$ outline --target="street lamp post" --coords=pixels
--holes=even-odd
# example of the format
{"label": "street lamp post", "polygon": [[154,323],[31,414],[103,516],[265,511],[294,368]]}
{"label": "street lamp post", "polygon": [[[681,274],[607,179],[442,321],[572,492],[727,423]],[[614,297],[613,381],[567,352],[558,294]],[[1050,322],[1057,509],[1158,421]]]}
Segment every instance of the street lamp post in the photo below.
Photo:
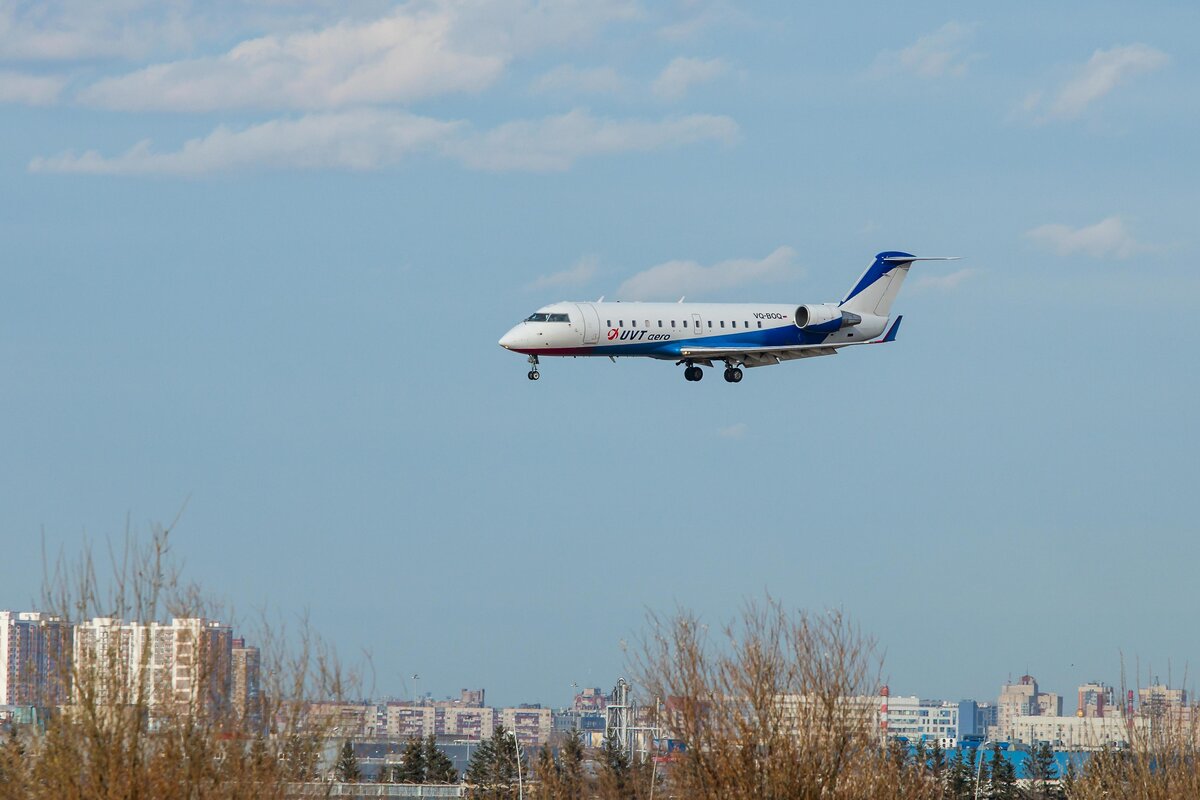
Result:
{"label": "street lamp post", "polygon": [[510,730],[509,733],[513,740],[514,744],[514,749],[516,760],[519,795],[519,800],[523,800],[523,784],[521,766],[521,760],[519,742],[516,735],[515,730]]}
{"label": "street lamp post", "polygon": [[975,800],[979,800],[980,794],[980,785],[981,769],[986,747],[996,743],[990,740],[985,740],[976,750],[978,758],[975,782],[975,789],[974,796]]}

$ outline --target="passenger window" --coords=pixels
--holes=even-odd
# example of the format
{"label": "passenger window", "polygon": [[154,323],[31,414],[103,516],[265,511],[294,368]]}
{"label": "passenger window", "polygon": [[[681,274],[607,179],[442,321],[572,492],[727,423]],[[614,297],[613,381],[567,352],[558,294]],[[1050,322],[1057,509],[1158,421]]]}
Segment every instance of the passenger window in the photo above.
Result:
{"label": "passenger window", "polygon": [[720,321],[720,326],[721,328],[725,328],[725,321],[721,320],[723,321]]}
{"label": "passenger window", "polygon": [[683,321],[683,328],[687,328],[688,327],[688,323],[685,319],[685,321]]}
{"label": "passenger window", "polygon": [[650,321],[648,320],[645,321],[645,325],[644,327],[648,329],[650,326]]}
{"label": "passenger window", "polygon": [[758,321],[757,325],[760,330],[762,327],[762,322],[760,321]]}
{"label": "passenger window", "polygon": [[744,323],[744,328],[748,329],[749,327],[749,323],[750,322],[746,321]]}
{"label": "passenger window", "polygon": [[606,327],[612,327],[611,320],[606,320]]}
{"label": "passenger window", "polygon": [[711,329],[713,326],[712,322],[711,321],[708,321],[708,327]]}
{"label": "passenger window", "polygon": [[671,327],[674,328],[676,327],[676,322],[675,320],[671,320]]}
{"label": "passenger window", "polygon": [[658,327],[660,330],[663,326],[662,320],[658,320]]}
{"label": "passenger window", "polygon": [[619,324],[618,327],[624,327],[624,325],[623,320],[619,320]]}

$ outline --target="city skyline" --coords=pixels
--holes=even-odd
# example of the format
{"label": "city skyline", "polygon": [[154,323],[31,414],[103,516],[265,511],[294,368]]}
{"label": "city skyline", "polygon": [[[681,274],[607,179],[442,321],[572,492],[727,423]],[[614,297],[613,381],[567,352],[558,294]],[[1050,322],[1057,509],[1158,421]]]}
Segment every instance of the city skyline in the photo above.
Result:
{"label": "city skyline", "polygon": [[[369,652],[377,692],[399,695],[414,674],[438,697],[485,680],[494,702],[557,696],[622,675],[650,614],[689,608],[715,630],[767,593],[791,609],[840,609],[878,641],[886,682],[920,696],[976,697],[1025,672],[1060,690],[1151,663],[1161,676],[1200,661],[1200,644],[1180,634],[1200,545],[1189,498],[1197,441],[1190,301],[1200,284],[1189,260],[1196,235],[1194,44],[1200,7],[1046,4],[951,9],[935,4],[808,8],[776,1],[743,11],[718,0],[649,5],[636,0],[365,3],[94,3],[54,0],[0,9],[0,410],[1,607],[27,608],[41,596],[42,560],[172,523],[173,552],[237,625],[258,615],[306,619],[350,662]],[[839,299],[877,251],[964,257],[915,269],[894,310],[906,318],[896,344],[762,371],[737,386],[687,383],[663,364],[556,361],[534,386],[497,338],[540,305],[564,299],[826,302]]]}

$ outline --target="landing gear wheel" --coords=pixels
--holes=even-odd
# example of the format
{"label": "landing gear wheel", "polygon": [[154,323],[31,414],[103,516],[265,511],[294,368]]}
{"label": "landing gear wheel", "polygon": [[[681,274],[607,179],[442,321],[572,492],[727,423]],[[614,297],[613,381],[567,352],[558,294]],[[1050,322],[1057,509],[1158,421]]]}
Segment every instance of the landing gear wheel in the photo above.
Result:
{"label": "landing gear wheel", "polygon": [[688,369],[691,374],[690,380],[697,382],[701,380],[704,374],[702,368],[693,366]]}
{"label": "landing gear wheel", "polygon": [[724,371],[723,377],[725,381],[731,383],[735,382],[734,373],[734,369],[731,367],[727,367]]}
{"label": "landing gear wheel", "polygon": [[537,381],[540,377],[540,373],[535,370],[530,370],[527,375],[528,379],[532,381]]}
{"label": "landing gear wheel", "polygon": [[743,372],[741,368],[736,367],[731,369],[730,373],[731,377],[729,379],[732,383],[736,383],[741,382],[743,376]]}

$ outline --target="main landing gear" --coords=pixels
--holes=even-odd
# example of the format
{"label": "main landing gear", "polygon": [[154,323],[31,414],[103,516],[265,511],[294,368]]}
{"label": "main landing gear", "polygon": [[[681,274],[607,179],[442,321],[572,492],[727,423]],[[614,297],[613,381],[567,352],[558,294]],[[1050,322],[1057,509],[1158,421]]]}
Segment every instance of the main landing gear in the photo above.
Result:
{"label": "main landing gear", "polygon": [[724,379],[728,382],[733,383],[737,383],[741,381],[744,375],[741,368],[730,366],[724,370]]}
{"label": "main landing gear", "polygon": [[531,369],[527,374],[528,379],[532,381],[537,381],[540,377],[538,369],[538,356],[530,354],[528,360],[531,365]]}
{"label": "main landing gear", "polygon": [[687,381],[700,381],[703,377],[703,373],[702,368],[689,364],[684,372],[684,376]]}

